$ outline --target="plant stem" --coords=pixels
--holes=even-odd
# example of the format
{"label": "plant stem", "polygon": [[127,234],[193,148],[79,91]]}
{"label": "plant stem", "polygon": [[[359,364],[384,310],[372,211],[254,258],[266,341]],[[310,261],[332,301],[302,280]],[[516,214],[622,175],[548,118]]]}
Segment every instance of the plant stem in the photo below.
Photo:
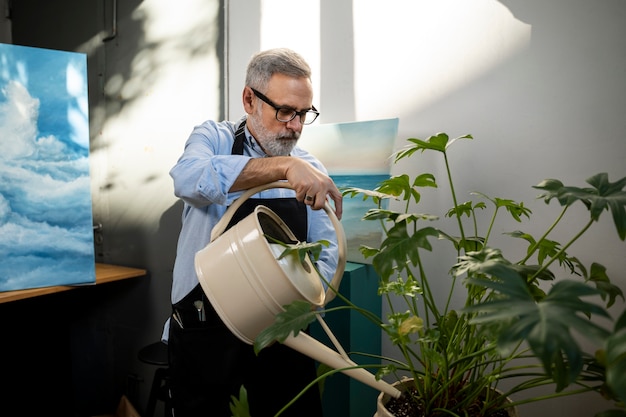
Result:
{"label": "plant stem", "polygon": [[[438,320],[441,316],[438,310],[431,290],[430,285],[425,272],[423,268],[423,265],[420,254],[418,249],[417,254],[417,264],[419,272],[420,280],[420,284],[423,290],[422,295],[425,303],[424,314],[424,319],[427,326],[430,327],[430,316],[429,312],[435,315],[435,319]],[[409,269],[409,278],[412,274]]]}
{"label": "plant stem", "polygon": [[563,218],[569,206],[565,206],[557,218],[553,223],[540,238],[531,247],[528,251],[527,256],[521,261],[518,263],[523,265],[533,254],[537,249],[542,241],[546,239],[547,237]]}
{"label": "plant stem", "polygon": [[[453,199],[454,207],[459,207],[455,190],[452,178],[451,171],[447,155],[447,152],[443,152],[445,164],[446,169],[452,197]],[[462,242],[465,242],[465,235],[463,226],[461,220],[460,215],[457,211],[456,215],[457,221],[459,228],[461,236]]]}
{"label": "plant stem", "polygon": [[542,265],[540,269],[534,273],[532,277],[531,276],[531,281],[535,279],[540,274],[545,270],[556,260],[560,258],[562,254],[564,254],[569,247],[575,242],[590,228],[594,221],[593,219],[590,219],[588,223],[583,227],[581,231],[574,236],[558,253],[551,257],[549,261]]}
{"label": "plant stem", "polygon": [[495,225],[495,221],[499,208],[496,203],[496,206],[489,225],[483,244],[486,247],[488,242],[494,223]]}

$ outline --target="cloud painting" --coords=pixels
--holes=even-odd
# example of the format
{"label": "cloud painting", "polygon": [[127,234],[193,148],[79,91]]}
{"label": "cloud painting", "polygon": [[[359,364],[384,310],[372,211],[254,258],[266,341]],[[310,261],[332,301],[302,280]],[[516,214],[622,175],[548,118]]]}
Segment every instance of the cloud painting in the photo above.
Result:
{"label": "cloud painting", "polygon": [[89,137],[86,59],[84,54],[10,45],[0,44],[0,291],[95,282],[95,261],[93,245],[93,229],[89,169]]}

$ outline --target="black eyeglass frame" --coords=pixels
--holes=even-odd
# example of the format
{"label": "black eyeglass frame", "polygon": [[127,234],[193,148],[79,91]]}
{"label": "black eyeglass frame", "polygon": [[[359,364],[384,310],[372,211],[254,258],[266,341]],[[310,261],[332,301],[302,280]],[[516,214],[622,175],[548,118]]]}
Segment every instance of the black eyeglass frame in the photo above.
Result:
{"label": "black eyeglass frame", "polygon": [[[250,88],[255,95],[264,102],[269,105],[276,110],[275,116],[278,121],[283,123],[287,123],[292,120],[297,116],[300,116],[300,121],[303,125],[307,125],[311,124],[316,120],[320,113],[314,106],[307,110],[298,111],[292,108],[284,106],[278,106],[267,97],[254,88],[250,87]],[[278,115],[281,110],[283,111],[288,110],[293,112],[290,118],[285,120],[281,120]],[[308,118],[309,115],[315,115],[309,122]]]}

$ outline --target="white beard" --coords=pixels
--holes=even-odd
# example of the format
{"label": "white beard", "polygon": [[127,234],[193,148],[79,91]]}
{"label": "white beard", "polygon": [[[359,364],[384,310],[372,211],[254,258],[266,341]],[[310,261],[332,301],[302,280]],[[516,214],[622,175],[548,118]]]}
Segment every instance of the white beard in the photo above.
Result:
{"label": "white beard", "polygon": [[295,146],[300,136],[300,132],[295,132],[289,131],[285,133],[273,133],[266,129],[261,122],[261,112],[260,110],[254,115],[250,115],[248,118],[252,129],[255,133],[255,139],[263,149],[269,156],[288,156]]}

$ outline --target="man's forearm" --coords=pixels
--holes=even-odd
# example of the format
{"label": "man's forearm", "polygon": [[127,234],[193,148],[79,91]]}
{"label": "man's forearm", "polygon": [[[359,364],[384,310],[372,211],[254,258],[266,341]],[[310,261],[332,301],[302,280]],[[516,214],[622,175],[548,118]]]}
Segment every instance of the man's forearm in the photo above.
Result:
{"label": "man's forearm", "polygon": [[276,181],[286,179],[286,174],[288,163],[291,157],[285,156],[279,156],[267,158],[251,158],[231,187],[229,191],[237,191],[249,189],[256,186],[270,183]]}

